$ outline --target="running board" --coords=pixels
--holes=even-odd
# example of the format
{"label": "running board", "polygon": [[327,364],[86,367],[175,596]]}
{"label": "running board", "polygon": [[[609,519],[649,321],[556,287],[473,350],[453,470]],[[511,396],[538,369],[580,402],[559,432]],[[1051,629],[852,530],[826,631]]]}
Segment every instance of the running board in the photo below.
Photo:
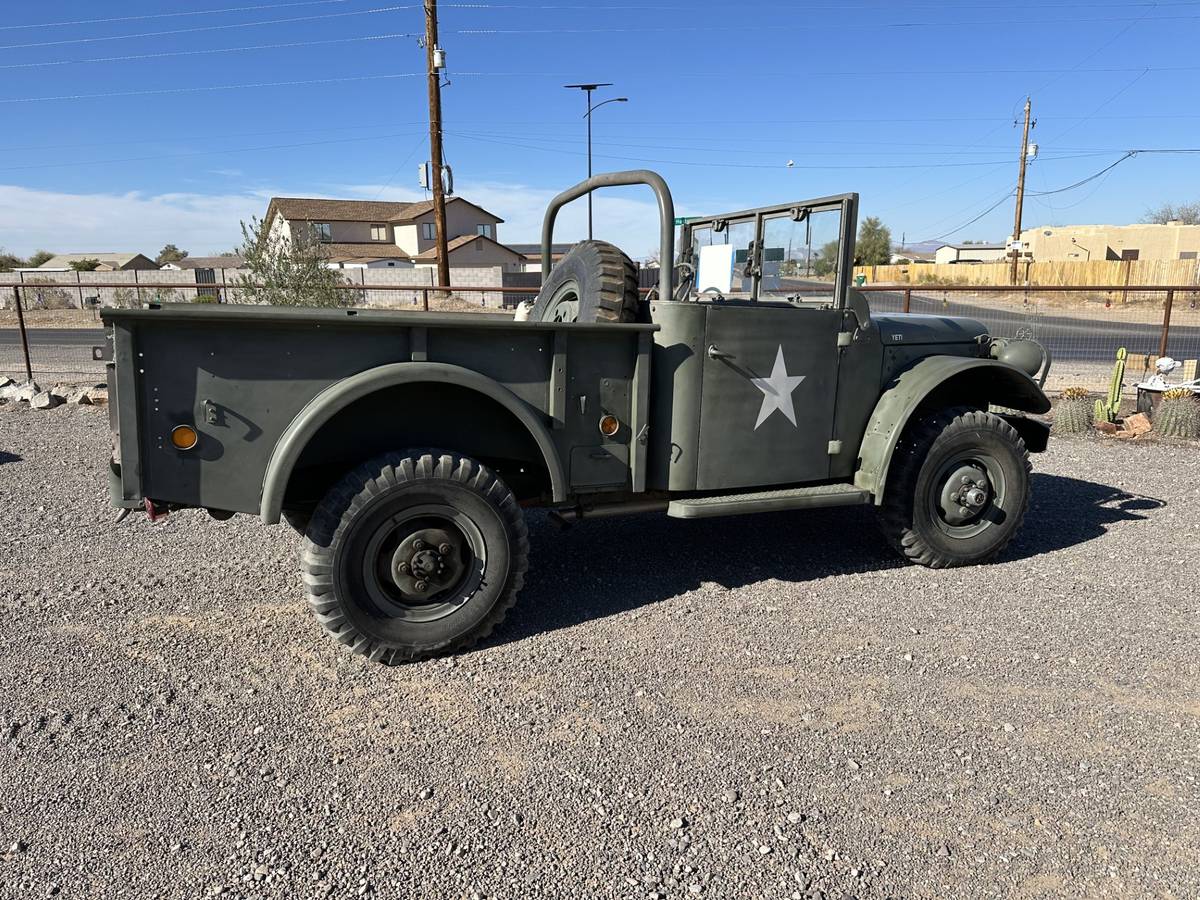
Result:
{"label": "running board", "polygon": [[807,508],[834,507],[867,504],[871,495],[851,484],[832,484],[797,488],[671,500],[667,512],[668,516],[678,518],[701,518]]}

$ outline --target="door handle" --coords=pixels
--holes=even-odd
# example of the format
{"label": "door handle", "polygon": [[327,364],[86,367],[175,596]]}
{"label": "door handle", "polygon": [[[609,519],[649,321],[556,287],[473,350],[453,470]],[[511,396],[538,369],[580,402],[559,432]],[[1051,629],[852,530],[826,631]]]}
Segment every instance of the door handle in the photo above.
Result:
{"label": "door handle", "polygon": [[707,350],[708,357],[717,360],[723,360],[736,358],[734,354],[722,351],[714,344],[710,344]]}

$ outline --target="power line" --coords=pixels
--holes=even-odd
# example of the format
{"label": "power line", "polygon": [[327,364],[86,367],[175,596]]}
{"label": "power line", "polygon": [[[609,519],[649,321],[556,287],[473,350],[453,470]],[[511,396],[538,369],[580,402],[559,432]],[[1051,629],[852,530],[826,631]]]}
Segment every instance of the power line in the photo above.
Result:
{"label": "power line", "polygon": [[81,25],[106,24],[130,21],[139,21],[164,18],[220,14],[230,12],[241,12],[293,7],[339,4],[353,1],[351,0],[299,0],[291,2],[246,6],[217,8],[100,18],[21,24],[0,25],[0,31],[50,27],[61,27]]}
{"label": "power line", "polygon": [[937,237],[925,239],[915,243],[923,243],[943,240],[948,237],[964,229],[977,222],[993,211],[1011,197],[1012,197],[1014,192],[1010,189],[996,202],[990,206],[981,213],[965,223]]}
{"label": "power line", "polygon": [[45,102],[66,100],[99,99],[122,97],[222,91],[260,88],[301,86],[353,82],[370,80],[424,77],[424,73],[399,73],[393,74],[352,76],[273,82],[265,82],[173,88],[149,89],[85,94],[22,98],[0,99],[0,104],[11,104]]}
{"label": "power line", "polygon": [[1030,192],[1030,196],[1044,196],[1061,193],[1075,189],[1084,185],[1100,177],[1124,162],[1136,156],[1140,151],[1134,150],[1130,150],[1114,162],[1097,172],[1083,179],[1065,187],[1048,191]]}
{"label": "power line", "polygon": [[264,44],[237,47],[174,51],[95,58],[31,62],[0,65],[0,70],[46,67],[79,64],[115,62],[154,59],[173,57],[301,47],[342,43],[375,41],[417,37],[417,33],[392,33],[356,37]]}
{"label": "power line", "polygon": [[202,26],[164,31],[67,39],[0,46],[0,50],[8,50],[100,42],[139,38],[171,36],[175,35],[269,25],[324,20],[382,13],[419,8],[413,5],[398,5],[394,6],[379,7],[363,10],[249,22]]}
{"label": "power line", "polygon": [[44,163],[14,166],[0,167],[0,172],[61,168],[71,168],[100,165],[180,159],[204,156],[255,152],[349,143],[392,139],[411,136],[408,132],[400,133],[277,144],[261,146],[220,149],[216,148],[183,153],[151,155],[99,160],[73,160],[61,163]]}

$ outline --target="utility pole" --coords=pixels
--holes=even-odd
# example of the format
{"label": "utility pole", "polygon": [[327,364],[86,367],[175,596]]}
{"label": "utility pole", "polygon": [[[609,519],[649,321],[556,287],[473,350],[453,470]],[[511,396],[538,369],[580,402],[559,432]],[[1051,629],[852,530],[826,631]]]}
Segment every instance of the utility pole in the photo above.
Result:
{"label": "utility pole", "polygon": [[424,0],[426,27],[425,47],[427,55],[431,165],[430,177],[434,204],[437,262],[439,287],[448,287],[450,282],[443,174],[441,104],[441,81],[440,64],[444,64],[438,44],[437,0]]}
{"label": "utility pole", "polygon": [[1010,284],[1016,285],[1018,281],[1018,273],[1020,254],[1020,241],[1022,229],[1022,218],[1029,135],[1031,124],[1031,98],[1027,97],[1024,109],[1024,122],[1016,197]]}

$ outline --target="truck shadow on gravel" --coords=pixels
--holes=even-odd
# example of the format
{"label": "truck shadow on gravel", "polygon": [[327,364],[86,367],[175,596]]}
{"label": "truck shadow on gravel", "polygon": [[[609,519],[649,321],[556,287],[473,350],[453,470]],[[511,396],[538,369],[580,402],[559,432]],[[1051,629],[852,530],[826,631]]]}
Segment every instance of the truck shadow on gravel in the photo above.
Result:
{"label": "truck shadow on gravel", "polygon": [[[833,576],[887,571],[905,566],[877,529],[873,509],[845,508],[698,520],[676,520],[657,515],[586,521],[562,532],[541,514],[529,518],[532,568],[518,604],[490,643],[504,643],[633,610],[714,583],[730,590],[773,579],[797,584]],[[998,561],[1005,564],[1076,546],[1102,536],[1112,524],[1147,520],[1146,513],[1167,505],[1162,500],[1131,494],[1108,485],[1063,476],[1035,473],[1032,477],[1032,503],[1022,530]]]}
{"label": "truck shadow on gravel", "polygon": [[5,451],[0,451],[0,465],[8,463],[18,462],[23,459],[20,455]]}

